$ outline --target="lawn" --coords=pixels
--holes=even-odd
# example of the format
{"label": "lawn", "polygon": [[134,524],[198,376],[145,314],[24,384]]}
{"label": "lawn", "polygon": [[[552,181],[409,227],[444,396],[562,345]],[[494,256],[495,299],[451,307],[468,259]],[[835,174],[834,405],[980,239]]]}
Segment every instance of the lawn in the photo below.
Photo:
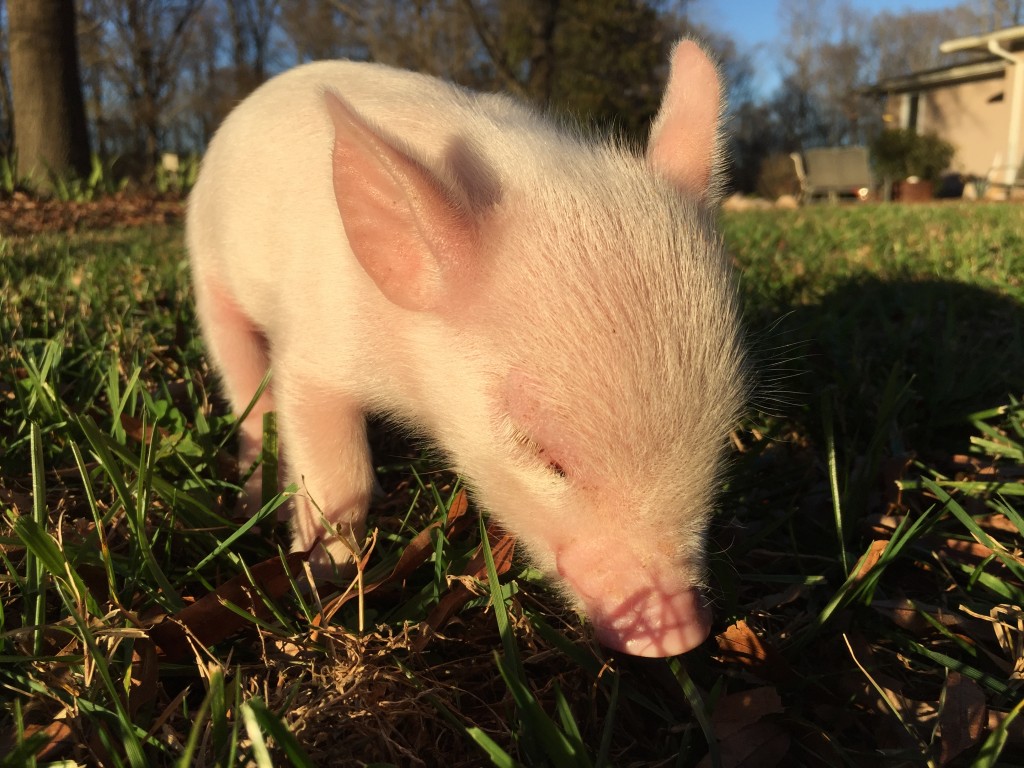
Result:
{"label": "lawn", "polygon": [[833,206],[724,215],[723,234],[737,264],[759,383],[749,414],[732,435],[733,451],[711,536],[715,626],[705,645],[675,660],[636,659],[605,651],[534,573],[512,556],[513,543],[482,521],[438,455],[379,424],[371,431],[383,494],[374,504],[361,579],[346,591],[312,588],[276,514],[279,495],[253,520],[233,520],[232,503],[239,483],[233,419],[219,398],[198,337],[179,225],[30,236],[0,240],[0,650],[0,754],[4,764],[161,765],[675,765],[1024,765],[1024,448],[1024,209],[1016,205]]}

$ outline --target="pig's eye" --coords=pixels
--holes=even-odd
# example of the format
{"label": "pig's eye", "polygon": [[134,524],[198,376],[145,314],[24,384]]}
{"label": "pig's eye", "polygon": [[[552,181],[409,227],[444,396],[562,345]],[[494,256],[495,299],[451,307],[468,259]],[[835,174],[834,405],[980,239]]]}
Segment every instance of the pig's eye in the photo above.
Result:
{"label": "pig's eye", "polygon": [[550,456],[545,448],[540,445],[528,435],[520,430],[515,429],[513,433],[514,442],[526,452],[533,456],[539,461],[545,464],[548,471],[561,478],[565,478],[567,475],[562,465],[556,460]]}

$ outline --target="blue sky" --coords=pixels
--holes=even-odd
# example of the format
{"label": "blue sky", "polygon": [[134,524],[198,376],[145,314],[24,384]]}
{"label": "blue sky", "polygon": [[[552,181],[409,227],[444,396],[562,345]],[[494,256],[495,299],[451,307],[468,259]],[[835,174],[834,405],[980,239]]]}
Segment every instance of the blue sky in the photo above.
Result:
{"label": "blue sky", "polygon": [[[772,90],[779,80],[779,63],[775,54],[780,35],[780,23],[778,9],[778,0],[694,0],[689,10],[692,18],[730,36],[750,52],[761,67],[761,72],[757,86],[763,93]],[[897,13],[908,10],[931,10],[947,8],[960,4],[957,0],[855,0],[854,7],[870,16],[884,10]]]}

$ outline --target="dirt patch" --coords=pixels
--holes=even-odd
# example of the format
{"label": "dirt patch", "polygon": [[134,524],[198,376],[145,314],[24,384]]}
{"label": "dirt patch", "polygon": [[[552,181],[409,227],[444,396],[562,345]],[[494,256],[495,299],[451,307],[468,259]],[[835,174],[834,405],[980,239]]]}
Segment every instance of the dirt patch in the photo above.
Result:
{"label": "dirt patch", "polygon": [[181,198],[141,192],[123,192],[89,201],[64,201],[34,197],[24,193],[16,193],[11,197],[0,200],[0,236],[28,236],[48,232],[62,232],[71,233],[91,230],[178,223],[183,219],[185,204]]}

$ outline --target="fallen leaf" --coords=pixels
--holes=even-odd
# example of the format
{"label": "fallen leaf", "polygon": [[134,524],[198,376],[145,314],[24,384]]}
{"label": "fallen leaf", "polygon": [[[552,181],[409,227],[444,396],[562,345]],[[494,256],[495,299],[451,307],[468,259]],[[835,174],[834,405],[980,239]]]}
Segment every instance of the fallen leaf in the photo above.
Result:
{"label": "fallen leaf", "polygon": [[876,744],[884,748],[899,749],[923,749],[926,742],[923,735],[931,730],[937,715],[937,707],[931,703],[914,700],[904,695],[901,681],[881,671],[872,644],[856,631],[848,635],[841,635],[849,654],[860,672],[859,676],[845,676],[837,682],[844,692],[849,693],[874,722]]}
{"label": "fallen leaf", "polygon": [[784,712],[780,696],[774,687],[764,686],[750,690],[724,696],[719,699],[715,706],[712,719],[716,738],[722,740],[757,722],[767,715]]}
{"label": "fallen leaf", "polygon": [[969,541],[954,539],[947,539],[935,548],[936,555],[940,560],[950,559],[967,560],[983,560],[995,554],[991,548],[975,541]]}
{"label": "fallen leaf", "polygon": [[[431,557],[435,548],[433,532],[439,529],[441,525],[439,521],[430,524],[416,534],[403,551],[392,571],[378,581],[365,585],[361,591],[364,596],[383,586],[403,581]],[[468,507],[468,501],[465,491],[460,491],[449,508],[446,535],[449,539],[459,536],[472,521],[466,514]],[[324,607],[322,615],[328,617],[332,616],[346,603],[360,594],[355,590],[348,590],[332,600]],[[314,622],[318,626],[322,623],[319,615]]]}
{"label": "fallen leaf", "polygon": [[76,742],[71,728],[64,720],[55,720],[45,726],[29,724],[25,726],[24,731],[25,740],[38,733],[46,734],[47,740],[43,747],[35,755],[36,760],[45,761],[55,760],[69,753]]}
{"label": "fallen leaf", "polygon": [[726,663],[738,664],[745,667],[762,679],[770,681],[786,680],[791,673],[788,665],[779,653],[769,644],[759,638],[744,620],[740,620],[716,637],[720,660]]}
{"label": "fallen leaf", "polygon": [[[418,651],[422,650],[433,636],[442,629],[473,595],[469,588],[461,581],[456,580],[420,626],[421,633],[412,646]],[[507,534],[499,535],[495,527],[488,526],[487,533],[496,571],[499,576],[505,573],[511,568],[514,552],[515,538]],[[487,581],[486,562],[481,544],[461,575],[469,576],[481,581]]]}
{"label": "fallen leaf", "polygon": [[993,513],[975,520],[982,528],[1002,532],[1016,534],[1020,533],[1018,526],[1005,515],[997,513]]}
{"label": "fallen leaf", "polygon": [[448,530],[449,537],[464,529],[464,524],[470,522],[466,520],[458,521],[466,515],[469,507],[468,502],[468,497],[465,490],[460,490],[450,506],[447,514]]}
{"label": "fallen leaf", "polygon": [[[783,763],[789,751],[790,745],[790,737],[787,731],[776,723],[761,721],[735,732],[728,738],[720,742],[719,753],[721,768],[773,768]],[[709,754],[698,763],[699,768],[710,768],[712,762]]]}
{"label": "fallen leaf", "polygon": [[[126,435],[136,442],[148,444],[152,442],[153,435],[156,430],[153,424],[144,424],[142,420],[127,413],[122,412],[120,416],[120,423]],[[162,439],[166,438],[168,433],[164,430],[160,428],[159,432]]]}
{"label": "fallen leaf", "polygon": [[721,653],[750,666],[757,666],[767,661],[769,655],[764,644],[750,628],[744,620],[740,620],[726,629],[727,630],[716,638]]}
{"label": "fallen leaf", "polygon": [[[1024,747],[1024,721],[1017,716],[1009,725],[1007,729],[1007,743],[1019,747]],[[994,710],[990,709],[988,713],[988,720],[987,727],[990,732],[1001,726],[1010,714],[1010,712]]]}
{"label": "fallen leaf", "polygon": [[791,584],[784,591],[767,595],[757,600],[753,605],[754,609],[758,611],[771,612],[779,608],[790,604],[800,599],[806,595],[809,590],[808,584]]}
{"label": "fallen leaf", "polygon": [[938,761],[944,767],[965,751],[980,741],[985,731],[988,715],[984,692],[974,681],[954,671],[950,671],[946,679],[943,704],[939,716],[940,755]]}
{"label": "fallen leaf", "polygon": [[250,623],[226,606],[228,602],[259,618],[269,617],[270,611],[261,598],[253,593],[253,583],[270,601],[279,598],[290,591],[292,580],[301,570],[308,553],[297,552],[288,555],[284,563],[276,556],[250,567],[253,582],[246,573],[239,574],[208,594],[151,627],[147,632],[166,660],[181,661],[191,654],[192,645],[189,638],[206,647],[225,639]]}
{"label": "fallen leaf", "polygon": [[920,634],[930,631],[934,625],[925,616],[945,627],[954,628],[960,627],[964,622],[964,618],[959,615],[941,607],[916,601],[912,602],[906,599],[898,600],[889,600],[877,599],[872,601],[871,608],[888,618],[899,627],[915,634]]}
{"label": "fallen leaf", "polygon": [[131,683],[128,693],[128,711],[133,722],[141,710],[155,699],[158,687],[158,666],[156,648],[152,640],[148,638],[137,638],[133,645],[131,672]]}
{"label": "fallen leaf", "polygon": [[889,543],[889,540],[873,540],[865,553],[860,560],[860,566],[855,577],[855,581],[859,581],[864,578],[871,569],[877,564]]}

